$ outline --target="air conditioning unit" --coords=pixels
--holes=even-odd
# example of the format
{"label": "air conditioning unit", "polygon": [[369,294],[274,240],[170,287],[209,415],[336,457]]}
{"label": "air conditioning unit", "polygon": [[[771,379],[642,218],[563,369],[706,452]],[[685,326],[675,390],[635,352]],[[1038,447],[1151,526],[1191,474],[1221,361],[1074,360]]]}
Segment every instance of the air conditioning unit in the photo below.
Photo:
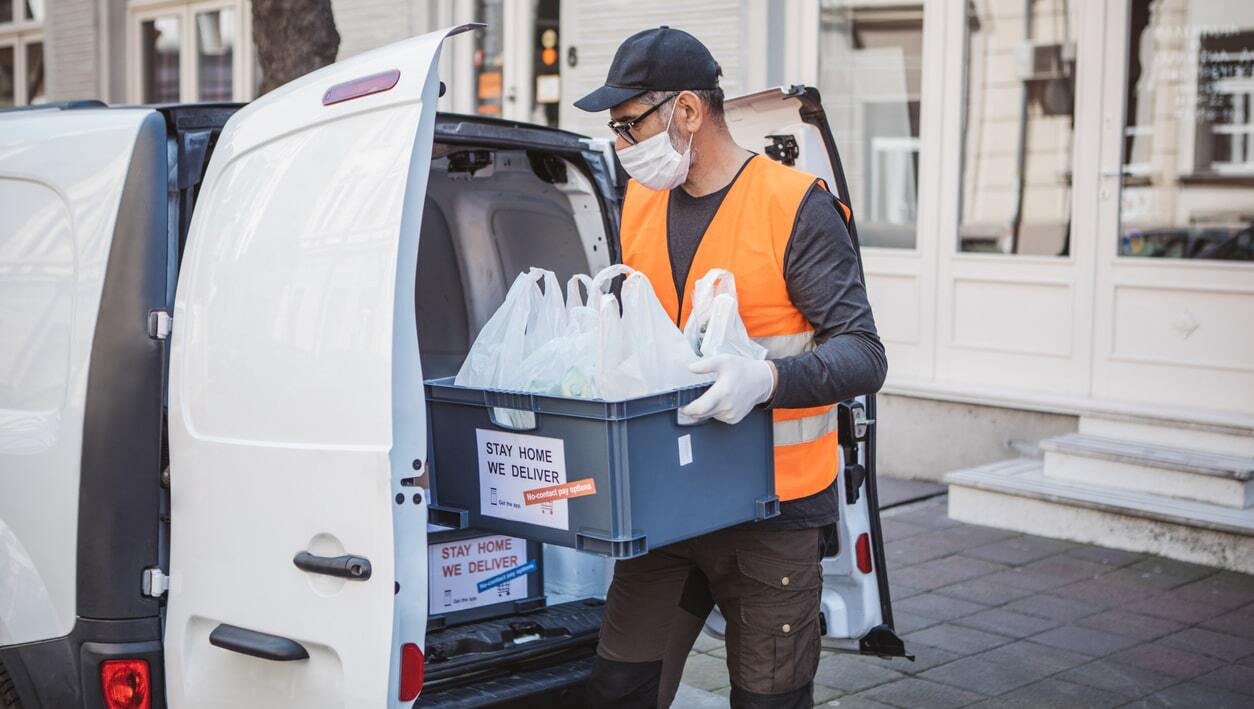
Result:
{"label": "air conditioning unit", "polygon": [[1017,47],[1016,54],[1019,79],[1025,81],[1043,81],[1071,77],[1075,59],[1075,42],[1057,43],[1041,43],[1027,42]]}

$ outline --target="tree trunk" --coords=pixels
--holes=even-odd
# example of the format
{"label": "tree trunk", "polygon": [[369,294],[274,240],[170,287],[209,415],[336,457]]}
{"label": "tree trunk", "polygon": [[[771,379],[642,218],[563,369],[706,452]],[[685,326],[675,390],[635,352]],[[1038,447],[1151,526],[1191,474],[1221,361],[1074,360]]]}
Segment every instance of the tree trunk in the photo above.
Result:
{"label": "tree trunk", "polygon": [[340,37],[336,29],[330,0],[252,0],[252,32],[262,79],[257,95],[262,95],[298,77],[334,62],[338,51]]}

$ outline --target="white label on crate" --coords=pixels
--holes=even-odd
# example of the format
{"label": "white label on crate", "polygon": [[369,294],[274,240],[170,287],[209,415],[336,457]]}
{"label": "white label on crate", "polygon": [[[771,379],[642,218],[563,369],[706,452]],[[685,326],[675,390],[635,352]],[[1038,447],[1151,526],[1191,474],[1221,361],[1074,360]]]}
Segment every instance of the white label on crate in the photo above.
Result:
{"label": "white label on crate", "polygon": [[[528,562],[525,540],[503,535],[495,535],[429,545],[429,613],[441,614],[527,598],[527,571],[520,571],[527,568],[534,570],[534,562]],[[495,584],[480,591],[479,586],[485,581],[491,580],[518,568],[521,573],[511,579]]]}
{"label": "white label on crate", "polygon": [[685,466],[693,462],[693,458],[691,440],[691,434],[686,434],[678,437],[679,462],[680,466]]}
{"label": "white label on crate", "polygon": [[563,485],[567,482],[563,440],[559,439],[476,428],[477,439],[480,489],[480,515],[566,530],[569,530],[567,499],[557,499],[537,504],[528,504],[524,494],[528,491]]}

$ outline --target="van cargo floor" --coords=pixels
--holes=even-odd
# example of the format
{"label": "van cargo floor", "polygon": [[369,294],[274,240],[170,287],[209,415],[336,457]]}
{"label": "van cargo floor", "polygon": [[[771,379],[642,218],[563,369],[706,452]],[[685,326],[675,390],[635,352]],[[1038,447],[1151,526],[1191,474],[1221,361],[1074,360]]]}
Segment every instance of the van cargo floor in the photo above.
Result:
{"label": "van cargo floor", "polygon": [[[523,693],[507,692],[511,699],[521,699],[536,690],[555,689],[571,684],[563,679],[568,671],[580,684],[588,671],[581,661],[590,659],[594,651],[602,618],[603,600],[585,599],[521,614],[433,631],[426,638],[424,690],[419,706],[445,706],[445,699],[453,702],[450,706],[488,706],[506,698],[495,693],[508,687]],[[462,704],[477,696],[487,704]]]}

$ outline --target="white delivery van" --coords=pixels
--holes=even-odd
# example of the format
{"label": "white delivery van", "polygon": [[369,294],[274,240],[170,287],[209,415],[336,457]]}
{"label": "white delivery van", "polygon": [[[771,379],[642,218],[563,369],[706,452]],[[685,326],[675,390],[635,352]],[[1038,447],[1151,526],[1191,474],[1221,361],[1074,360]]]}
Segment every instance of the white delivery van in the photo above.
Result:
{"label": "white delivery van", "polygon": [[[463,27],[410,39],[318,70],[247,105],[108,107],[94,101],[0,112],[0,707],[235,707],[576,705],[594,651],[601,601],[587,597],[458,625],[428,622],[428,430],[422,381],[455,372],[479,328],[502,300],[513,275],[534,264],[568,274],[595,271],[615,260],[620,178],[610,145],[553,129],[437,112],[439,47]],[[906,655],[893,629],[874,487],[874,399],[842,405],[845,463],[838,554],[825,560],[824,631],[829,647],[888,656]],[[815,91],[796,87],[729,100],[729,122],[741,143],[813,172],[847,194],[837,155]],[[587,572],[568,558],[546,583]]]}

